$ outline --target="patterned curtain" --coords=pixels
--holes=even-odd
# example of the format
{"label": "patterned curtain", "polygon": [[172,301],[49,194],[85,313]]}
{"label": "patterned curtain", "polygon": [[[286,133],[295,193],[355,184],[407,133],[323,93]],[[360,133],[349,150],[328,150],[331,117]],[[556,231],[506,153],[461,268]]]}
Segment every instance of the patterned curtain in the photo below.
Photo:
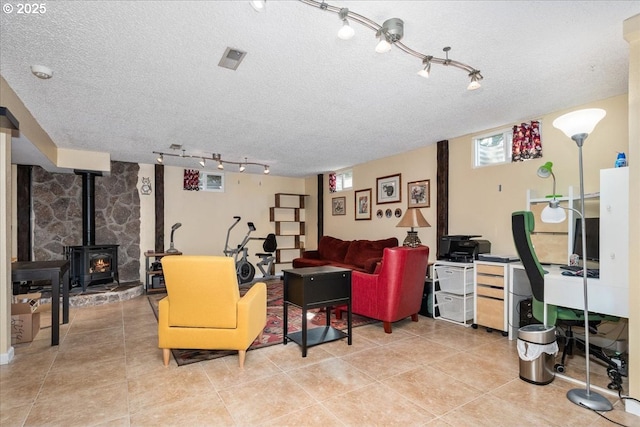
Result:
{"label": "patterned curtain", "polygon": [[199,170],[195,169],[184,169],[183,190],[194,191],[199,191],[199,178],[200,174]]}
{"label": "patterned curtain", "polygon": [[528,124],[526,123],[522,123],[513,127],[512,158],[512,162],[518,162],[542,157],[542,148],[539,121],[532,121]]}
{"label": "patterned curtain", "polygon": [[336,192],[336,173],[330,173],[329,176],[329,189],[330,193],[332,193]]}

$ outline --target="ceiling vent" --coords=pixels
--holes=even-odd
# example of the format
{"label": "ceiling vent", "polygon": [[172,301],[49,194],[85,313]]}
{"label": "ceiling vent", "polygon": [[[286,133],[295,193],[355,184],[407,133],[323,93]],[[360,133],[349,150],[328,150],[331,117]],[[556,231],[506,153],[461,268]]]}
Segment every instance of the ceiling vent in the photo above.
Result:
{"label": "ceiling vent", "polygon": [[225,51],[218,65],[221,67],[226,68],[233,70],[236,70],[246,55],[246,52],[231,48],[228,47]]}

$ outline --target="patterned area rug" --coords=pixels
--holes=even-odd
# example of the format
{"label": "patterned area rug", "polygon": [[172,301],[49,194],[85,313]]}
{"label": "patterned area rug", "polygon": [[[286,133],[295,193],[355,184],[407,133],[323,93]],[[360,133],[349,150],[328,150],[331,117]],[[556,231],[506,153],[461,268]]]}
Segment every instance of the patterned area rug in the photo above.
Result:
{"label": "patterned area rug", "polygon": [[[282,344],[283,340],[283,284],[281,280],[267,281],[267,322],[261,340],[256,339],[248,350],[253,350],[277,344]],[[179,367],[180,366],[217,358],[237,353],[237,351],[219,350],[177,349],[171,351]],[[296,332],[301,330],[301,309],[290,305],[288,315],[288,332]],[[315,325],[322,326],[326,325],[326,312],[315,310],[308,313],[315,313],[308,326],[309,329]],[[376,320],[354,314],[352,314],[352,327],[356,327],[377,322]],[[156,294],[147,296],[157,320],[158,316],[158,301],[166,296],[166,294]],[[332,310],[331,317],[331,325],[337,329],[343,330],[347,328],[346,314],[341,320],[335,319],[335,314]],[[240,286],[240,294],[244,295],[252,285]]]}

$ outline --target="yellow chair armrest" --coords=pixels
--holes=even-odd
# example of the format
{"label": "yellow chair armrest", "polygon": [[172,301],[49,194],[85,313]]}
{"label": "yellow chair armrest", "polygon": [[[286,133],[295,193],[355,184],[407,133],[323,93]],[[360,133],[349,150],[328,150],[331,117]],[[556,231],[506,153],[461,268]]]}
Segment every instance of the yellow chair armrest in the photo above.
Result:
{"label": "yellow chair armrest", "polygon": [[239,301],[237,305],[238,313],[238,329],[242,331],[242,335],[246,333],[246,339],[253,341],[256,337],[264,328],[266,324],[266,285],[263,281],[254,284],[251,288]]}

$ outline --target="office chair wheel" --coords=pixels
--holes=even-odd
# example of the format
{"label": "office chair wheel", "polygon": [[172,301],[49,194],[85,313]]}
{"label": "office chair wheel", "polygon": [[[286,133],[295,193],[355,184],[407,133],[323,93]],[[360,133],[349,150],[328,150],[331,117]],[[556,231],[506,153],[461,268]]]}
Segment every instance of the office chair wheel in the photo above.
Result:
{"label": "office chair wheel", "polygon": [[565,371],[565,366],[562,364],[555,364],[554,368],[556,372],[560,373],[564,373]]}
{"label": "office chair wheel", "polygon": [[477,329],[478,327],[478,325],[474,323],[474,324],[471,325],[473,329]]}
{"label": "office chair wheel", "polygon": [[507,337],[508,336],[508,332],[506,331],[502,331],[501,333],[503,337]]}

